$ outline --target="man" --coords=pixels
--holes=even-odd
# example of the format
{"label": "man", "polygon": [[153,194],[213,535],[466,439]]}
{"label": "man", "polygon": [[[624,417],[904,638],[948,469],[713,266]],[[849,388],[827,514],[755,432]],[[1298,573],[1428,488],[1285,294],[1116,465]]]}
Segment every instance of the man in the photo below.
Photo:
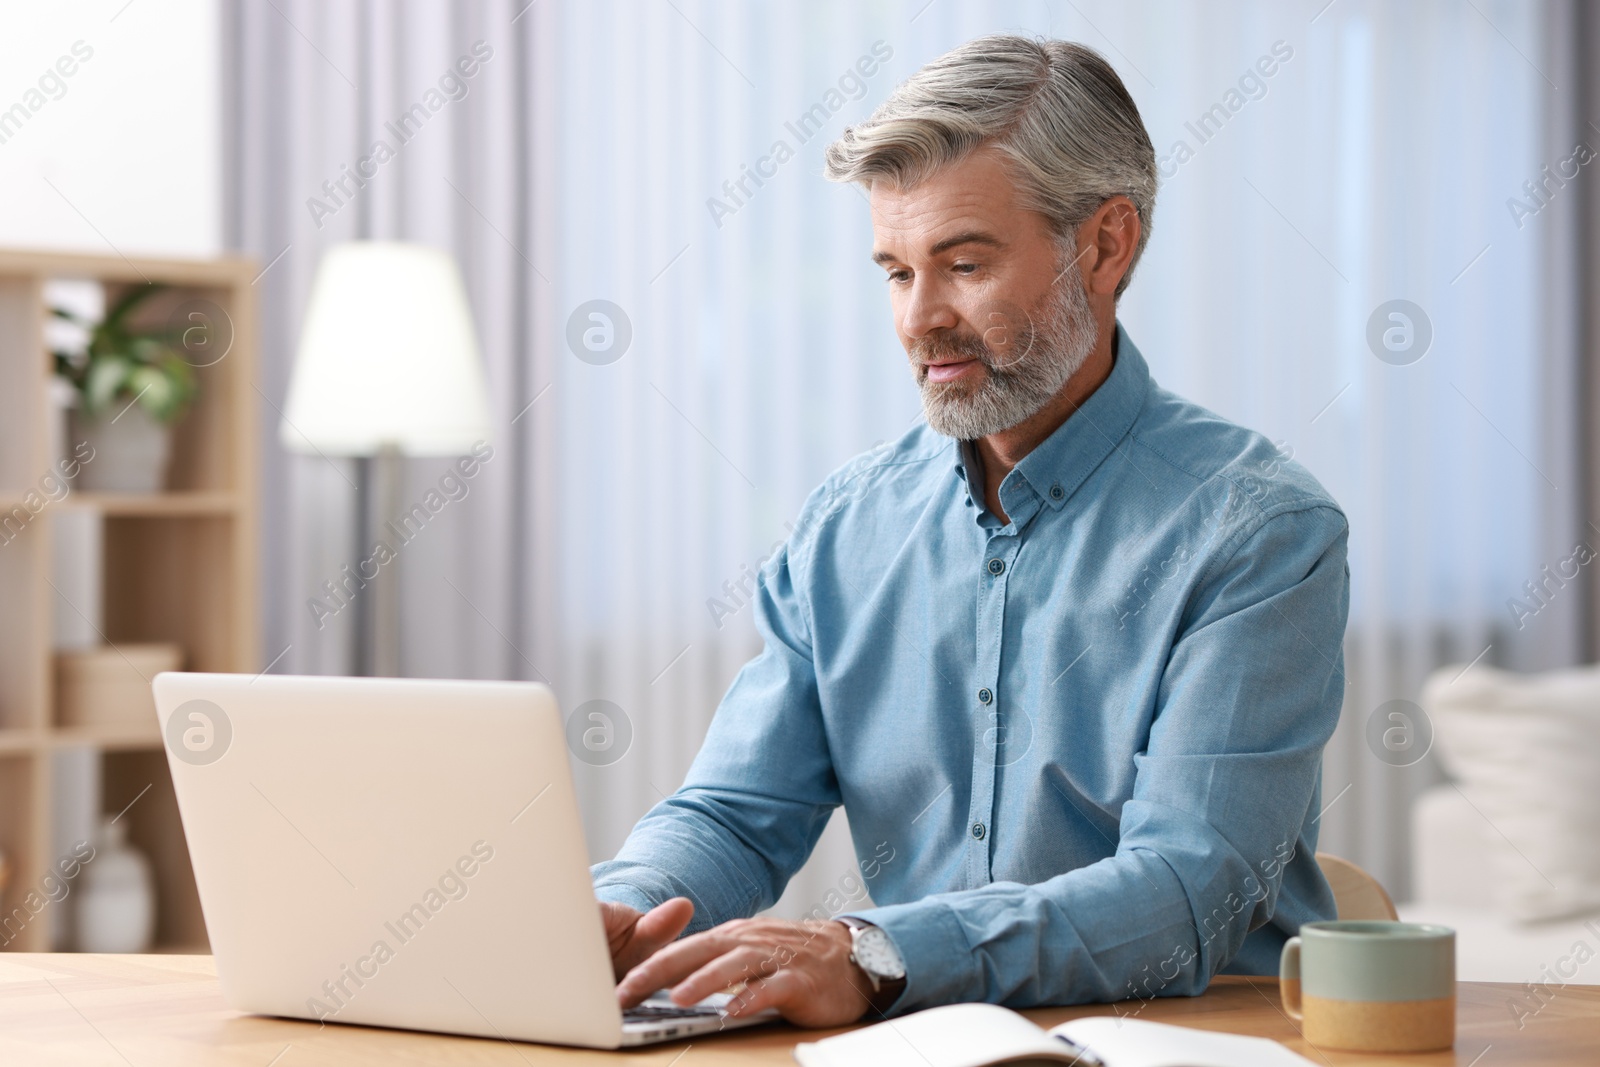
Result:
{"label": "man", "polygon": [[[1156,185],[1155,155],[1134,103],[1109,65],[1083,46],[1003,36],[978,39],[929,64],[828,150],[828,177],[861,183],[870,194],[875,259],[885,270],[896,327],[921,391],[927,424],[833,476],[809,498],[790,543],[761,573],[755,615],[766,647],[734,680],[682,789],[643,817],[617,857],[593,868],[625,1006],[665,986],[681,1004],[742,983],[736,1012],[775,1007],[798,1025],[829,1026],[951,1002],[983,1000],[1019,1006],[1200,993],[1217,972],[1275,973],[1280,946],[1305,921],[1333,917],[1333,898],[1314,861],[1322,752],[1340,713],[1348,590],[1345,518],[1320,485],[1263,439],[1157,387],[1114,311],[1148,237]],[[806,923],[747,918],[776,900],[842,802],[875,908]]]}

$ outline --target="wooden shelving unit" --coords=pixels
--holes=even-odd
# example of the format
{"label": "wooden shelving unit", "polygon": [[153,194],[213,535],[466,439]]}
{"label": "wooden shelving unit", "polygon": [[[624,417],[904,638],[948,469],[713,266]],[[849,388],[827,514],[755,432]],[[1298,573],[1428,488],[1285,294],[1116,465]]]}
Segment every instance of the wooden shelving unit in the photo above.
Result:
{"label": "wooden shelving unit", "polygon": [[[72,493],[34,514],[19,533],[0,544],[0,740],[0,845],[15,864],[10,885],[0,903],[0,927],[56,862],[51,847],[52,754],[65,747],[91,745],[102,760],[103,810],[113,815],[128,805],[129,840],[152,861],[158,898],[156,951],[206,951],[205,931],[164,752],[152,709],[147,728],[61,727],[54,696],[53,614],[72,610],[51,586],[52,520],[69,509],[94,509],[104,517],[103,634],[108,643],[166,641],[182,646],[187,670],[238,672],[259,671],[255,365],[257,329],[253,263],[237,259],[191,261],[0,251],[0,521],[26,499],[52,467],[48,386],[53,367],[45,344],[43,284],[54,279],[90,279],[107,287],[108,303],[127,287],[155,281],[172,287],[141,307],[139,320],[164,321],[181,302],[198,298],[217,304],[233,322],[232,346],[223,359],[199,369],[200,399],[175,430],[168,492],[148,495]],[[38,951],[48,948],[48,925],[42,914],[5,931],[5,949]]]}

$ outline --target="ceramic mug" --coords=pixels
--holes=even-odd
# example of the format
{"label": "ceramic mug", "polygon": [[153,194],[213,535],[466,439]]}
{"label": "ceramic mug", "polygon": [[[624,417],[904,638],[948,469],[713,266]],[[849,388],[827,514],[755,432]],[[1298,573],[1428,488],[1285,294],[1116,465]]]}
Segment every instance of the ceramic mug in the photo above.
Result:
{"label": "ceramic mug", "polygon": [[1280,959],[1280,990],[1285,1012],[1301,1024],[1304,1039],[1314,1046],[1361,1052],[1407,1052],[1443,1049],[1453,1046],[1455,1027],[1455,930],[1439,925],[1389,921],[1324,921],[1303,924],[1299,935],[1286,941]]}

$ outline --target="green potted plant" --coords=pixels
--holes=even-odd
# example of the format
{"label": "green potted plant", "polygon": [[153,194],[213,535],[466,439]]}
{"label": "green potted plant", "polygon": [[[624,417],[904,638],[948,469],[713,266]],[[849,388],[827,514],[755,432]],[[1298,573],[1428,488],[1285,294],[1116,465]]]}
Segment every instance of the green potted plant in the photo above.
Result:
{"label": "green potted plant", "polygon": [[104,492],[159,492],[164,486],[172,426],[182,417],[198,393],[194,367],[182,357],[181,336],[171,329],[138,328],[129,324],[134,311],[165,286],[149,284],[130,289],[98,322],[61,308],[51,308],[51,314],[80,328],[88,339],[79,351],[54,351],[56,373],[74,387],[77,403],[73,415],[74,437],[91,445],[97,460],[82,467],[79,489]]}

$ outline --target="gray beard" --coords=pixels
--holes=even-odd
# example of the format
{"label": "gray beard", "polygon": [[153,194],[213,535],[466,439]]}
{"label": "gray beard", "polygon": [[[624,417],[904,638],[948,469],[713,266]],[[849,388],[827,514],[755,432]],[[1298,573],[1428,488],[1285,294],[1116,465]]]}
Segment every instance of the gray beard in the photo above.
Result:
{"label": "gray beard", "polygon": [[[1097,334],[1094,317],[1075,261],[1056,279],[1056,287],[1033,313],[998,305],[979,319],[987,324],[983,337],[925,337],[915,341],[912,350],[926,421],[937,433],[961,440],[972,440],[1014,427],[1041,410],[1084,364],[1093,350]],[[928,381],[923,361],[952,354],[980,360],[987,373],[978,386]],[[986,338],[1000,342],[994,348],[985,343]]]}

